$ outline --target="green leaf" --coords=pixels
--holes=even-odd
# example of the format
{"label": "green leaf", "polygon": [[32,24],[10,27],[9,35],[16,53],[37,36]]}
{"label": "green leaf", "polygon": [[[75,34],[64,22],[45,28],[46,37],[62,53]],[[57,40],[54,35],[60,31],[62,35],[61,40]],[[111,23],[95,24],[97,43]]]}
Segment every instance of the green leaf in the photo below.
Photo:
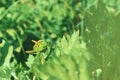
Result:
{"label": "green leaf", "polygon": [[12,57],[13,53],[13,46],[11,46],[13,45],[9,46],[8,51],[8,53],[6,57],[5,56],[4,64],[2,65],[6,66],[9,66],[11,57]]}
{"label": "green leaf", "polygon": [[29,55],[29,56],[26,63],[29,68],[31,68],[31,64],[32,65],[34,60],[34,56],[33,55]]}
{"label": "green leaf", "polygon": [[53,80],[88,80],[87,63],[86,59],[87,59],[85,55],[87,55],[89,56],[86,56],[90,58],[91,57],[87,54],[89,54],[86,48],[82,47],[84,45],[79,42],[79,34],[80,33],[76,32],[70,37],[70,36],[66,38],[64,36],[62,39],[58,40],[57,44],[56,42],[57,47],[55,48],[55,52],[52,52],[50,56],[51,57],[47,59],[49,60],[44,63],[45,64],[40,64],[39,60],[36,59],[33,64],[31,69],[33,73],[34,73],[36,77],[41,77],[42,79]]}
{"label": "green leaf", "polygon": [[0,66],[2,66],[4,64],[5,60],[6,56],[7,57],[10,44],[7,42],[3,43],[5,44],[0,48]]}
{"label": "green leaf", "polygon": [[6,66],[2,66],[1,68],[0,66],[0,79],[3,80],[10,80],[11,75],[12,71],[12,69],[11,68]]}

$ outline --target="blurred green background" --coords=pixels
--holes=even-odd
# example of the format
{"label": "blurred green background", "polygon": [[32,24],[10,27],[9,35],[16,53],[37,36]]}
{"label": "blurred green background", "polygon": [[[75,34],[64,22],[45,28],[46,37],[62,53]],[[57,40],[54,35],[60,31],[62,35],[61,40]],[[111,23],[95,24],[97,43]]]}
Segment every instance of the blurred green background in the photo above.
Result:
{"label": "blurred green background", "polygon": [[[120,35],[119,37],[120,31],[120,0],[0,0],[0,79],[3,80],[120,80],[120,61],[119,56],[120,56],[119,52],[120,48]],[[45,64],[40,64],[41,55],[34,55],[26,54],[25,50],[32,50],[34,43],[31,42],[31,40],[45,40],[49,47],[43,54],[47,56],[45,59]]]}

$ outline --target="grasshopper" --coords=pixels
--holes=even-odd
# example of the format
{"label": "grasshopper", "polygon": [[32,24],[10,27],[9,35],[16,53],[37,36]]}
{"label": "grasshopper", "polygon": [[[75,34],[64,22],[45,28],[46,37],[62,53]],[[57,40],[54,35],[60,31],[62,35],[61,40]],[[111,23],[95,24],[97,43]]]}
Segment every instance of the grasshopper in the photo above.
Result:
{"label": "grasshopper", "polygon": [[25,52],[27,53],[32,54],[38,54],[45,50],[47,47],[47,43],[43,40],[39,40],[37,41],[33,40],[31,41],[35,43],[33,47],[33,50],[29,50]]}

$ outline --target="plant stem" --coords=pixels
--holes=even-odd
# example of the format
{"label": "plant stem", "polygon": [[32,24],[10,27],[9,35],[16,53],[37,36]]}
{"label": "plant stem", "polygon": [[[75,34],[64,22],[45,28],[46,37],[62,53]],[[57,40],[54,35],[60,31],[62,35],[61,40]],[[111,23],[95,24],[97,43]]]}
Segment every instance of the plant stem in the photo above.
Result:
{"label": "plant stem", "polygon": [[102,56],[102,80],[106,80],[106,68],[105,61],[105,57],[103,53]]}

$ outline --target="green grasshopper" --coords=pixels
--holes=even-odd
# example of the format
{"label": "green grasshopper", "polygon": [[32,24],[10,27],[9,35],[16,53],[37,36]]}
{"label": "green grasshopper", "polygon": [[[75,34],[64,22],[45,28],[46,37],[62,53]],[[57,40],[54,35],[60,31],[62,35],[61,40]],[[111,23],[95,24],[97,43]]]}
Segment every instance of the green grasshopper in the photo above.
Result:
{"label": "green grasshopper", "polygon": [[31,41],[35,43],[33,47],[33,50],[26,51],[26,53],[33,54],[38,54],[45,50],[47,47],[47,43],[46,42],[42,40],[38,40],[38,41],[33,40]]}
{"label": "green grasshopper", "polygon": [[38,40],[38,41],[33,40],[31,41],[35,43],[33,47],[33,50],[26,51],[26,53],[33,54],[38,54],[39,56],[38,55],[36,59],[39,59],[43,65],[44,61],[45,63],[46,55],[45,56],[44,52],[48,47],[46,42],[42,40]]}

